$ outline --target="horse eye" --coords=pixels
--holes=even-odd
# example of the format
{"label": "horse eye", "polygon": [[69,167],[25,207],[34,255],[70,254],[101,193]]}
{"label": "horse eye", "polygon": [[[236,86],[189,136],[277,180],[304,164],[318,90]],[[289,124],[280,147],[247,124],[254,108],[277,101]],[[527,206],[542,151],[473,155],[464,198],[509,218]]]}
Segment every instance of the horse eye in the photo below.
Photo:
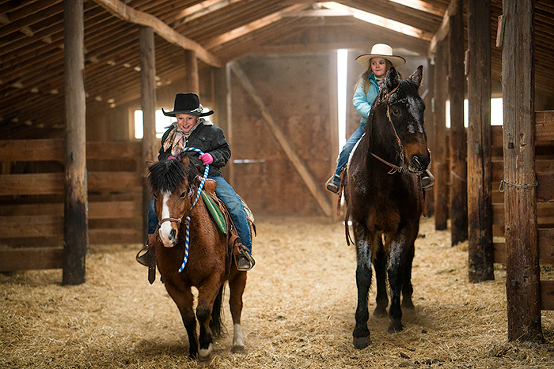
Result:
{"label": "horse eye", "polygon": [[400,109],[396,108],[392,108],[392,111],[393,115],[398,116],[402,113],[401,112]]}
{"label": "horse eye", "polygon": [[158,195],[157,194],[153,194],[153,196],[156,200],[158,197]]}
{"label": "horse eye", "polygon": [[183,192],[180,196],[180,198],[185,198],[186,196],[186,192]]}

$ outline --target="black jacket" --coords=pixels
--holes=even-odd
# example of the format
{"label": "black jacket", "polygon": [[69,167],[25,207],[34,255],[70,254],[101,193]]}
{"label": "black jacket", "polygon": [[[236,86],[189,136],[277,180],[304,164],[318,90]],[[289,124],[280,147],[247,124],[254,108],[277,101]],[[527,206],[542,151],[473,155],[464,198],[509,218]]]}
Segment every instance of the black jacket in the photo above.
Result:
{"label": "black jacket", "polygon": [[[209,172],[209,176],[220,176],[222,175],[219,169],[225,166],[231,155],[231,150],[226,140],[222,129],[211,123],[201,122],[194,130],[189,137],[187,141],[186,147],[190,147],[199,149],[205,153],[209,153],[213,158],[213,162],[210,166]],[[162,144],[159,151],[158,160],[166,160],[171,154],[171,147],[164,151],[163,145],[170,133],[176,127],[177,123],[173,123],[164,134],[161,139]],[[185,154],[193,159],[195,164],[203,166],[198,153],[192,151]]]}

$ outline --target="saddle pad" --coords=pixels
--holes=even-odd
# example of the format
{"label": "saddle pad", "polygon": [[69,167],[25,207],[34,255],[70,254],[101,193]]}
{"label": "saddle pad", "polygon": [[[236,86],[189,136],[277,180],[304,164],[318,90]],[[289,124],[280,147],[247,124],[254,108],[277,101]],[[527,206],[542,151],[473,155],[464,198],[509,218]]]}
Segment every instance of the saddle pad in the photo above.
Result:
{"label": "saddle pad", "polygon": [[202,190],[201,194],[205,204],[208,209],[210,214],[220,230],[223,234],[227,234],[227,226],[225,218],[218,207],[215,203],[210,197],[210,196],[203,191]]}

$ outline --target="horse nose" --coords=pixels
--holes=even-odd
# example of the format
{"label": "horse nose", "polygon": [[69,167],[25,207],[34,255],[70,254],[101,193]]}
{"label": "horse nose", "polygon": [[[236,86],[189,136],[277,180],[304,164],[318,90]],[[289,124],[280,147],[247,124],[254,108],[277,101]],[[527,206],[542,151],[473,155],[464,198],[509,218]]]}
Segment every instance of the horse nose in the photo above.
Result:
{"label": "horse nose", "polygon": [[425,171],[429,165],[430,163],[430,155],[423,157],[419,155],[413,155],[411,159],[411,166],[415,169],[419,171]]}
{"label": "horse nose", "polygon": [[174,229],[172,229],[169,234],[169,237],[168,237],[170,241],[174,241],[176,237],[176,230]]}

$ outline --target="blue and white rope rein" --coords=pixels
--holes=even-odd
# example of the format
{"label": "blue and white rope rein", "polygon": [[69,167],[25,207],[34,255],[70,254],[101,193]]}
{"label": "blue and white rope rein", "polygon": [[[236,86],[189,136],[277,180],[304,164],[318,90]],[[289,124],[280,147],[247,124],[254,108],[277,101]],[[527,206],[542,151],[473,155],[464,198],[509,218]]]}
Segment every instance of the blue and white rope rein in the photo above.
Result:
{"label": "blue and white rope rein", "polygon": [[[179,269],[179,273],[183,271],[187,263],[188,259],[189,248],[190,238],[190,223],[191,219],[189,215],[185,219],[187,226],[186,230],[185,243],[185,253],[183,263]],[[209,164],[206,164],[204,174],[198,189],[196,197],[191,207],[191,211],[198,201],[202,190],[209,172]],[[192,151],[196,152],[201,155],[205,153],[199,149],[191,147],[186,147],[183,151]]]}

